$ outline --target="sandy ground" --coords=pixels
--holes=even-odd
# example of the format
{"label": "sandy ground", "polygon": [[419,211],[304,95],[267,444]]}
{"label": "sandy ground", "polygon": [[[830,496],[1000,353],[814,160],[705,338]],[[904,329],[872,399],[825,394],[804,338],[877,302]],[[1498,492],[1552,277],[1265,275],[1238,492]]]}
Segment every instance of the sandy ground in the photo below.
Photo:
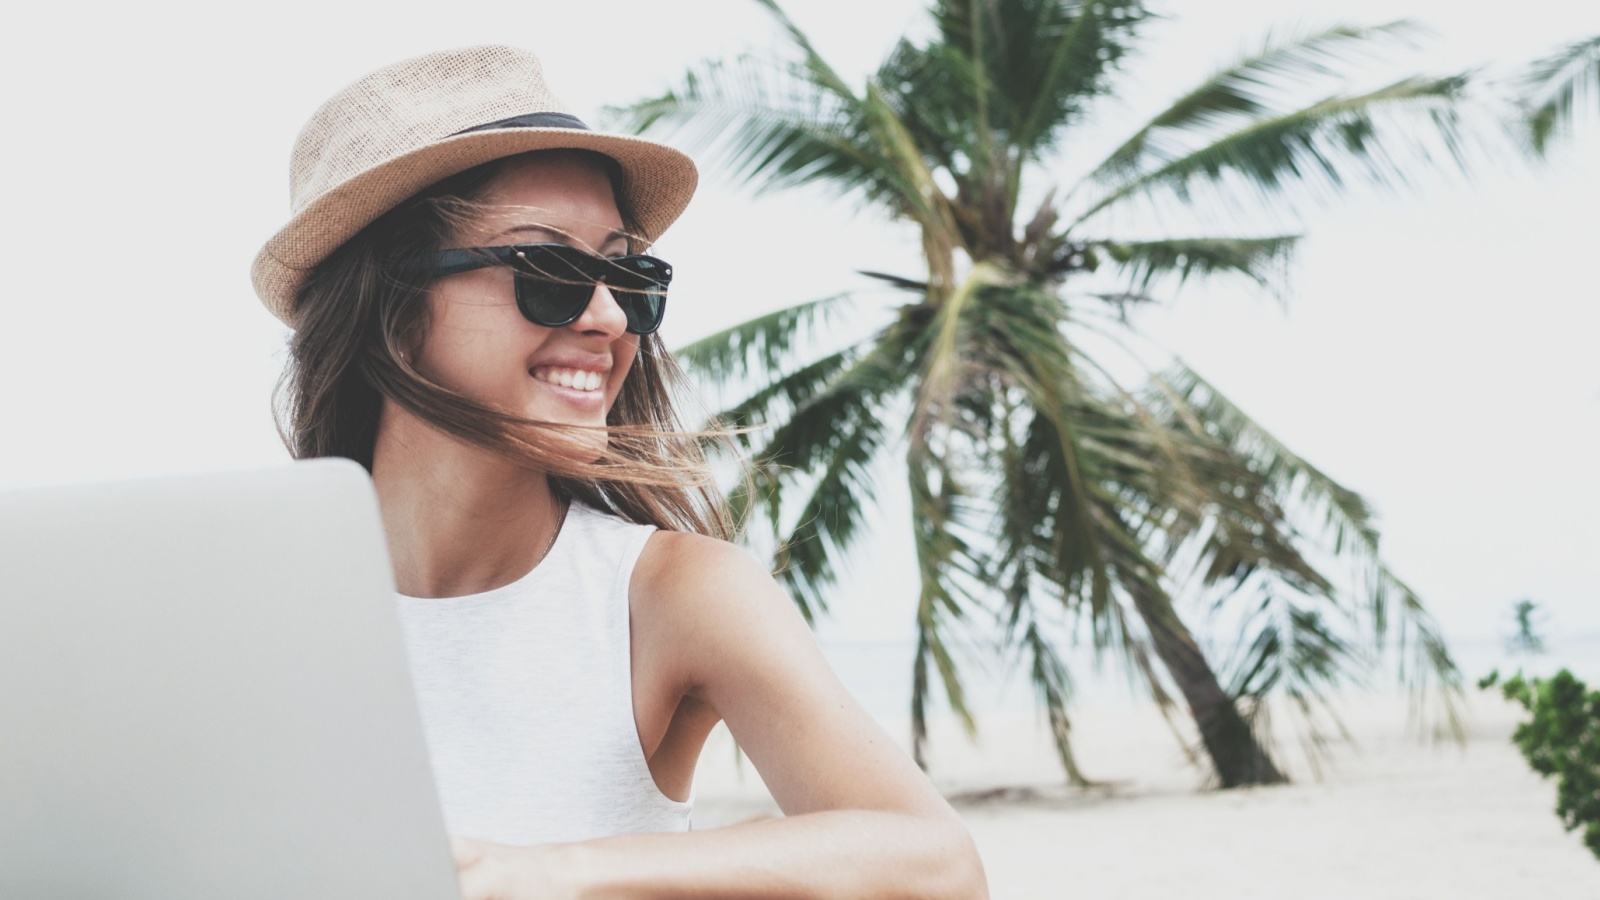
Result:
{"label": "sandy ground", "polygon": [[[947,721],[935,731],[930,775],[966,820],[983,856],[993,898],[1261,898],[1398,900],[1402,898],[1589,900],[1600,898],[1600,864],[1553,815],[1555,785],[1531,772],[1508,739],[1520,711],[1486,695],[1471,697],[1466,745],[1422,743],[1407,725],[1404,707],[1398,700],[1369,698],[1347,704],[1344,719],[1357,743],[1338,749],[1318,780],[1289,742],[1281,753],[1296,782],[1286,786],[1235,791],[1207,790],[1154,710],[1124,707],[1089,708],[1075,714],[1078,756],[1085,773],[1107,786],[1088,790],[1065,788],[1046,735],[1029,714],[993,715],[981,722],[980,744],[974,747]],[[697,778],[694,826],[705,829],[778,812],[748,761],[737,767],[730,738],[719,727],[702,758]],[[885,721],[892,736],[903,737],[905,723]]]}

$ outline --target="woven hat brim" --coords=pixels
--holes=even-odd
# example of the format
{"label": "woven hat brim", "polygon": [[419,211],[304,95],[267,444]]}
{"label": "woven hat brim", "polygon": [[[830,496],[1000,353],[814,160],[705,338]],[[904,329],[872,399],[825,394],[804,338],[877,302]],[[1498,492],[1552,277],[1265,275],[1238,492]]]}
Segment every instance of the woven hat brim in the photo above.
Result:
{"label": "woven hat brim", "polygon": [[663,144],[629,136],[562,128],[508,128],[464,134],[442,140],[387,160],[339,184],[313,199],[265,244],[252,265],[252,284],[264,304],[278,319],[293,328],[293,300],[309,271],[379,216],[437,181],[492,160],[535,150],[556,149],[590,149],[614,159],[621,169],[623,184],[619,186],[619,203],[625,199],[645,244],[653,243],[685,210],[698,182],[698,172],[689,156]]}

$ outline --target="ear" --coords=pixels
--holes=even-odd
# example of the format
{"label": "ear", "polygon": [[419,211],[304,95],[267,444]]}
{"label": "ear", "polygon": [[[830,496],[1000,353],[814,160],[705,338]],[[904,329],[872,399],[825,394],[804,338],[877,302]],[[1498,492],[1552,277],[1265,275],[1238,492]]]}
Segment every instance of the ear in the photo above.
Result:
{"label": "ear", "polygon": [[396,353],[402,362],[413,366],[420,357],[425,337],[425,325],[423,321],[424,317],[420,317],[395,338]]}

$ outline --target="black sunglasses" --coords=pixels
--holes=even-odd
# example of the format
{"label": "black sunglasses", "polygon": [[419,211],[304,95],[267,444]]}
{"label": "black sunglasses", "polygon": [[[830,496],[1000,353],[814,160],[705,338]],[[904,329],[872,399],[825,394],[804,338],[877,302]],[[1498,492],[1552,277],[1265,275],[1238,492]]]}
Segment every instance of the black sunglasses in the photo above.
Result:
{"label": "black sunglasses", "polygon": [[434,274],[435,278],[499,264],[508,265],[514,272],[515,298],[520,311],[531,322],[548,327],[563,327],[579,319],[593,296],[596,284],[603,281],[627,317],[626,331],[641,335],[655,332],[663,318],[668,284],[673,273],[670,264],[648,255],[601,257],[562,243],[540,243],[509,246],[445,250],[436,254]]}

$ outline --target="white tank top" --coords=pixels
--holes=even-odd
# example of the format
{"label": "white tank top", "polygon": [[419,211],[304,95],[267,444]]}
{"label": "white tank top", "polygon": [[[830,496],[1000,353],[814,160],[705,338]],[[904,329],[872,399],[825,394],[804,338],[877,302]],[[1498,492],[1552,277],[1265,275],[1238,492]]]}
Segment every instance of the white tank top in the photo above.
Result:
{"label": "white tank top", "polygon": [[426,740],[448,830],[453,835],[515,845],[576,841],[622,833],[688,831],[693,794],[683,803],[662,795],[650,774],[636,727],[632,703],[628,590],[632,570],[654,526],[632,524],[574,501],[556,542],[542,562],[518,581],[484,593],[444,599],[397,598]]}

